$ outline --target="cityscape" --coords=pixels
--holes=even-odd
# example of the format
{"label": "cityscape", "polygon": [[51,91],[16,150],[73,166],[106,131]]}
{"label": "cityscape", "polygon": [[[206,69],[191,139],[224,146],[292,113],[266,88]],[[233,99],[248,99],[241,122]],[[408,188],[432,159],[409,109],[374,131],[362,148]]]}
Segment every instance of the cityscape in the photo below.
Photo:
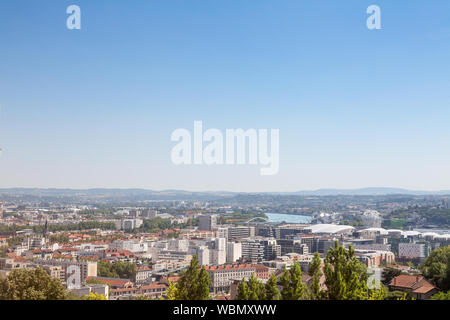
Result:
{"label": "cityscape", "polygon": [[[156,192],[145,190],[113,190],[1,189],[0,194],[0,276],[11,283],[40,270],[49,282],[55,279],[61,290],[41,294],[60,299],[149,300],[247,300],[396,299],[428,300],[448,297],[449,284],[450,216],[449,196],[429,194],[342,195],[248,194],[207,192],[201,193],[178,191]],[[341,250],[351,253],[341,267],[349,267],[355,262],[358,267],[353,271],[360,281],[359,287],[335,296],[333,278],[332,256]],[[1,299],[34,299],[26,289],[2,283],[0,294]],[[190,287],[189,281],[205,284],[202,295]],[[302,279],[295,284],[293,271]],[[188,279],[197,273],[198,280]],[[299,287],[292,292],[286,289]]]}
{"label": "cityscape", "polygon": [[371,313],[379,317],[416,318],[418,311],[448,313],[450,294],[450,0],[419,1],[359,0],[144,0],[116,1],[106,0],[2,0],[0,10],[0,319],[30,312],[30,318],[53,315],[60,319],[68,313],[77,317],[177,319],[220,318],[252,316],[287,319],[302,317],[310,312],[321,317],[363,317]]}

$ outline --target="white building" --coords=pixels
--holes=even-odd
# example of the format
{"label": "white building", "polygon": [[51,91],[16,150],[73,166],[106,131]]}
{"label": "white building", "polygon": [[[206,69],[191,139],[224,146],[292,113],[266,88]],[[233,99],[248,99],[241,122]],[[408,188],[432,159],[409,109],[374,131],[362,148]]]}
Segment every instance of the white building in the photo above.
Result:
{"label": "white building", "polygon": [[242,245],[241,243],[229,242],[227,244],[227,251],[226,262],[231,263],[233,263],[239,260],[242,256]]}
{"label": "white building", "polygon": [[125,219],[123,220],[122,221],[122,229],[125,230],[131,230],[139,228],[143,223],[143,220],[141,219]]}

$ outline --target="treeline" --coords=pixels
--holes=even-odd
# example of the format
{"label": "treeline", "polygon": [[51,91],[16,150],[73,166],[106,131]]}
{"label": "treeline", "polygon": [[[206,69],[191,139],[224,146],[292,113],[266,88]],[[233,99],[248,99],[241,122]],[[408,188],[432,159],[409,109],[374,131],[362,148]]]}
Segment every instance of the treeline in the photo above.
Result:
{"label": "treeline", "polygon": [[132,230],[132,233],[157,233],[167,229],[179,228],[181,229],[186,227],[189,225],[188,223],[184,224],[172,223],[170,218],[166,218],[156,217],[156,218],[148,220],[148,219],[144,220],[142,225],[139,228]]}
{"label": "treeline", "polygon": [[389,215],[389,219],[391,220],[391,224],[388,220],[386,223],[386,227],[394,227],[396,222],[402,222],[406,223],[407,219],[413,215],[417,215],[421,219],[425,219],[427,223],[441,227],[450,227],[450,209],[425,206],[425,207],[414,206],[406,209],[400,209],[392,211]]}
{"label": "treeline", "polygon": [[137,264],[123,261],[121,261],[110,263],[102,261],[97,261],[97,274],[99,277],[103,277],[118,278],[134,280],[137,272]]}
{"label": "treeline", "polygon": [[[71,224],[48,224],[48,232],[71,231],[80,231],[93,229],[110,230],[116,230],[116,225],[112,222],[87,221]],[[42,233],[44,230],[44,225],[32,226],[23,226],[11,225],[13,226],[0,225],[0,233],[11,233],[13,234],[19,231],[27,229],[32,229],[36,233]]]}

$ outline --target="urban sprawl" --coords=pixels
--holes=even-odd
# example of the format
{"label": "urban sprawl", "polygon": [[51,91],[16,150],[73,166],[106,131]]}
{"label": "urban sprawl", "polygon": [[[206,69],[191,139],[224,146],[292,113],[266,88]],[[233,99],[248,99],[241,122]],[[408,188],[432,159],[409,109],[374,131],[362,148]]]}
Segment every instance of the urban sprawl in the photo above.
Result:
{"label": "urban sprawl", "polygon": [[[198,266],[201,275],[208,274],[206,298],[218,300],[250,299],[248,295],[256,283],[267,289],[271,281],[276,290],[272,297],[280,299],[289,297],[282,285],[291,273],[291,287],[295,271],[300,273],[306,298],[316,285],[314,275],[318,275],[317,279],[323,298],[332,285],[328,269],[330,250],[337,254],[337,246],[351,252],[367,273],[367,288],[385,288],[384,298],[431,299],[449,290],[450,210],[448,197],[441,195],[360,195],[237,194],[219,193],[204,194],[169,192],[165,194],[111,194],[106,191],[94,193],[81,193],[17,192],[11,191],[0,193],[0,281],[6,281],[16,272],[42,270],[53,279],[57,279],[73,298],[98,297],[109,300],[142,299],[173,299],[177,297],[177,284],[186,282],[186,270]],[[441,279],[430,268],[443,254],[448,261],[439,261]],[[311,272],[311,267],[320,260],[318,271]]]}

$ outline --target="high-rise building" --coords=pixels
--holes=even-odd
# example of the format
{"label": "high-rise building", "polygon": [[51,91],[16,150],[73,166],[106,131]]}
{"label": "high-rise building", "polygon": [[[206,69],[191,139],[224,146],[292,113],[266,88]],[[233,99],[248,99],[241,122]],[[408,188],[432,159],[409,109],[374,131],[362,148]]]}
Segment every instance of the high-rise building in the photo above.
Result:
{"label": "high-rise building", "polygon": [[229,241],[233,241],[245,238],[254,237],[255,235],[255,227],[249,227],[241,226],[239,227],[232,227],[228,228],[228,239]]}
{"label": "high-rise building", "polygon": [[246,262],[257,263],[263,261],[264,259],[264,245],[257,240],[252,239],[248,239],[241,242],[242,246],[242,256]]}
{"label": "high-rise building", "polygon": [[199,230],[204,230],[211,231],[215,229],[217,224],[217,215],[202,215],[198,217],[199,219]]}
{"label": "high-rise building", "polygon": [[228,242],[227,245],[227,251],[226,262],[231,263],[233,263],[239,260],[242,256],[242,245],[241,243],[233,242]]}

